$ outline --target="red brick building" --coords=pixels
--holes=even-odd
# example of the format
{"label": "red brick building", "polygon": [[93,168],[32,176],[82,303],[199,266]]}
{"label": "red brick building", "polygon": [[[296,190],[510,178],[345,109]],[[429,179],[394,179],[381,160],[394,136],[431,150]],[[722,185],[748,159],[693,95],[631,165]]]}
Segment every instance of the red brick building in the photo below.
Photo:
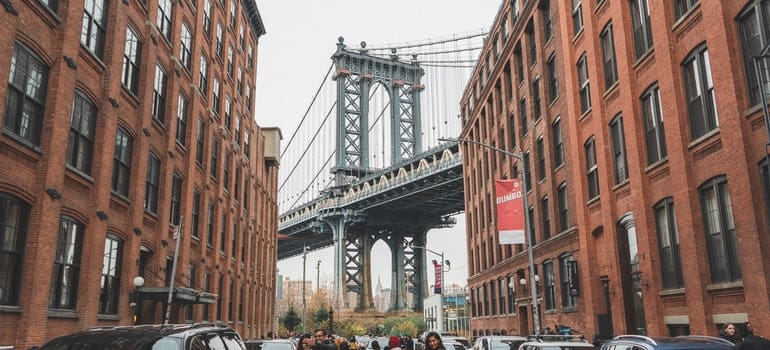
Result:
{"label": "red brick building", "polygon": [[524,151],[523,162],[466,142],[464,148],[469,276],[473,334],[527,334],[533,329],[528,262],[524,245],[498,245],[494,179],[515,177],[520,169],[531,184],[527,194],[538,286],[538,303],[542,328],[566,325],[584,334],[717,334],[720,324],[751,321],[763,335],[770,330],[770,254],[768,183],[770,175],[765,148],[768,138],[764,126],[759,91],[751,59],[770,43],[770,0],[586,1],[510,0],[502,3],[462,101],[463,137],[495,147]]}
{"label": "red brick building", "polygon": [[[170,322],[221,321],[229,324],[246,337],[266,336],[274,327],[277,211],[276,197],[280,130],[258,126],[253,115],[258,39],[265,31],[255,2],[232,0],[73,0],[3,0],[0,12],[0,78],[3,103],[0,136],[0,320],[0,345],[25,349],[62,334],[96,326],[128,325],[138,323],[162,323],[176,248],[175,227],[182,227]],[[141,275],[145,284],[136,291],[133,280]]]}

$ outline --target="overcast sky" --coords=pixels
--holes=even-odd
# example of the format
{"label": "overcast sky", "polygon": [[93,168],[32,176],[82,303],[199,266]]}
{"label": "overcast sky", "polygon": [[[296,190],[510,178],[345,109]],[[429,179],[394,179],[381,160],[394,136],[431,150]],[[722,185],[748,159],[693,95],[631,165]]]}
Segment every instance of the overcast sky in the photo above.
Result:
{"label": "overcast sky", "polygon": [[[256,102],[256,120],[261,127],[280,126],[286,142],[308,106],[331,62],[330,57],[335,51],[338,36],[343,36],[348,46],[357,47],[359,42],[365,41],[371,45],[420,41],[489,29],[500,4],[498,0],[389,0],[385,1],[363,0],[267,0],[257,2],[267,33],[259,39]],[[451,270],[446,276],[447,283],[466,284],[467,270],[466,238],[464,216],[460,215],[456,226],[451,229],[433,230],[428,233],[427,247],[438,252],[444,252],[445,258],[451,261]],[[331,280],[333,272],[333,251],[329,248],[307,254],[307,279],[312,279],[315,286],[317,260],[321,260],[320,280]],[[384,288],[390,288],[390,251],[379,241],[373,250],[373,288],[380,277]],[[278,262],[279,274],[295,279],[302,279],[302,258],[298,257]],[[434,259],[430,253],[428,259]]]}

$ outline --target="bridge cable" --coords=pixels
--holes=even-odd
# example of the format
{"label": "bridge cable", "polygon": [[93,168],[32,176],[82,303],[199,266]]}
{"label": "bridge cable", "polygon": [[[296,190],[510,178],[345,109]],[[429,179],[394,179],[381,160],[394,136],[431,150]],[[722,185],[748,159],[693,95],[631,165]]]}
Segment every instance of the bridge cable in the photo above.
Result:
{"label": "bridge cable", "polygon": [[488,34],[488,32],[482,29],[481,32],[474,33],[461,37],[452,37],[452,39],[447,39],[436,41],[429,41],[426,43],[408,44],[397,46],[387,46],[371,48],[367,48],[366,50],[373,51],[379,51],[395,49],[413,48],[417,47],[426,46],[431,46],[441,44],[448,42],[459,41],[463,40],[470,39]]}
{"label": "bridge cable", "polygon": [[306,186],[304,190],[300,192],[297,196],[297,198],[287,210],[287,211],[293,209],[299,201],[302,195],[304,195],[307,191],[311,187],[313,182],[318,179],[319,176],[323,171],[334,155],[333,151],[329,156],[324,164],[320,167],[318,171],[310,182],[310,184]]}
{"label": "bridge cable", "polygon": [[279,158],[282,158],[285,153],[295,138],[297,134],[309,113],[319,94],[327,81],[329,75],[333,69],[335,63],[332,63],[326,73],[319,87],[313,97],[311,102],[299,123],[295,129],[293,133],[288,142],[281,153]]}
{"label": "bridge cable", "polygon": [[336,100],[332,105],[329,111],[321,123],[319,127],[313,135],[307,146],[303,151],[299,158],[289,173],[279,187],[278,191],[280,192],[289,179],[297,168],[300,162],[304,157],[307,153],[310,148],[318,135],[323,128],[322,127],[326,122],[334,110],[334,109],[337,104]]}

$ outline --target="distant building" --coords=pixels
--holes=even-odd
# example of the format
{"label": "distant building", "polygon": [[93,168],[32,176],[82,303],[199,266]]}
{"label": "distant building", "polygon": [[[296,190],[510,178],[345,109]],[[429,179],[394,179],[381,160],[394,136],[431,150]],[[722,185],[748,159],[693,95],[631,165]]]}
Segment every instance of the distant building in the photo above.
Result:
{"label": "distant building", "polygon": [[304,285],[306,302],[309,302],[313,294],[312,284],[312,280],[301,281],[303,280],[292,280],[288,277],[285,277],[283,281],[283,294],[281,299],[276,302],[276,310],[277,314],[282,316],[287,312],[290,307],[294,307],[297,312],[301,314],[302,308],[303,285]]}

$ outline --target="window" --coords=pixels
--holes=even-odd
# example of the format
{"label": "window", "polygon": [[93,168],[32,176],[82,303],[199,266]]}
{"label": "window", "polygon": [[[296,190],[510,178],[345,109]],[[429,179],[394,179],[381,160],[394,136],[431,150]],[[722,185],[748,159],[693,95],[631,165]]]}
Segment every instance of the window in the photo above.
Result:
{"label": "window", "polygon": [[699,3],[699,0],[674,0],[676,20],[677,20],[689,12],[689,10]]}
{"label": "window", "polygon": [[572,0],[572,10],[573,32],[573,36],[577,36],[583,29],[582,1],[583,0]]}
{"label": "window", "polygon": [[706,240],[708,248],[711,277],[711,282],[727,282],[741,279],[734,224],[730,197],[727,187],[727,180],[723,176],[708,181],[699,188]]}
{"label": "window", "polygon": [[513,16],[513,20],[514,24],[518,20],[520,13],[519,0],[512,0],[511,3],[512,12]]}
{"label": "window", "polygon": [[83,225],[68,217],[64,216],[60,218],[59,231],[53,265],[52,278],[49,305],[52,308],[63,309],[75,309],[77,304],[77,298],[80,260],[82,251]]}
{"label": "window", "polygon": [[590,93],[590,87],[588,75],[588,71],[586,54],[584,53],[579,60],[577,66],[578,73],[579,91],[580,100],[581,114],[585,114],[589,110],[591,106]]}
{"label": "window", "polygon": [[530,20],[525,30],[526,36],[527,37],[529,62],[530,65],[534,65],[536,61],[537,55],[537,47],[535,37],[534,27],[533,20]]}
{"label": "window", "polygon": [[535,226],[534,206],[530,206],[528,209],[528,219],[530,224],[529,227],[529,233],[528,231],[529,237],[529,243],[530,241],[533,246],[537,243],[536,236],[536,229],[535,231],[536,224]]}
{"label": "window", "polygon": [[520,125],[521,131],[520,133],[522,136],[527,134],[528,130],[528,123],[527,110],[526,97],[522,97],[520,100]]}
{"label": "window", "polygon": [[540,88],[540,80],[537,76],[532,83],[532,92],[533,112],[534,116],[533,116],[535,120],[539,120],[541,116],[541,100],[539,86]]}
{"label": "window", "polygon": [[238,220],[234,219],[232,223],[233,223],[232,228],[230,252],[230,257],[235,260],[237,250],[238,232]]}
{"label": "window", "polygon": [[503,19],[502,20],[500,28],[502,33],[503,43],[506,43],[508,39],[508,16],[509,15],[505,14]]}
{"label": "window", "polygon": [[246,89],[246,98],[245,96],[246,104],[245,108],[246,106],[247,111],[251,112],[253,107],[253,105],[251,97],[251,86],[247,84]]}
{"label": "window", "polygon": [[126,27],[126,37],[124,51],[123,63],[121,81],[123,86],[127,89],[134,95],[138,95],[139,73],[139,68],[141,65],[141,54],[142,44],[139,40],[138,36],[131,27]]}
{"label": "window", "polygon": [[608,89],[614,85],[617,81],[617,71],[615,53],[613,33],[612,23],[608,23],[602,31],[600,37],[602,52],[605,83],[605,89]]}
{"label": "window", "polygon": [[249,211],[249,207],[250,191],[249,192],[250,186],[250,181],[248,176],[245,176],[245,182],[243,192],[243,199],[242,201],[244,209],[247,213]]}
{"label": "window", "polygon": [[515,314],[515,300],[516,298],[515,287],[518,283],[518,280],[512,275],[507,275],[508,297],[508,310],[509,314]]}
{"label": "window", "polygon": [[170,205],[170,217],[169,217],[171,225],[179,225],[181,217],[181,202],[182,180],[178,174],[174,173],[172,180],[171,198]]}
{"label": "window", "polygon": [[248,66],[249,68],[253,68],[253,49],[251,45],[250,46],[249,44],[247,57],[248,61]]}
{"label": "window", "polygon": [[105,0],[86,0],[84,6],[84,12],[82,22],[82,26],[80,42],[83,46],[100,59],[103,59],[107,19],[107,4]]}
{"label": "window", "polygon": [[230,20],[230,26],[233,30],[235,29],[236,13],[236,1],[234,0],[230,2],[229,12]]}
{"label": "window", "polygon": [[199,90],[203,96],[207,96],[207,85],[208,67],[208,63],[206,57],[202,54],[201,57],[199,72]]}
{"label": "window", "polygon": [[208,207],[207,216],[207,247],[213,247],[214,223],[215,208],[213,203],[209,203]]}
{"label": "window", "polygon": [[615,183],[618,184],[624,181],[628,178],[627,161],[626,156],[625,141],[622,115],[618,114],[610,123],[610,134],[612,145],[613,158]]}
{"label": "window", "polygon": [[235,119],[234,142],[235,141],[240,147],[241,141],[241,135],[240,130],[241,118],[239,114]]}
{"label": "window", "polygon": [[205,123],[202,118],[198,117],[198,122],[197,134],[196,143],[196,162],[199,166],[203,166],[204,150],[203,148],[205,136]]}
{"label": "window", "polygon": [[203,22],[203,27],[204,31],[209,38],[211,35],[211,27],[212,29],[211,22],[211,1],[209,0],[204,0],[204,6],[203,13],[204,17]]}
{"label": "window", "polygon": [[496,282],[497,281],[493,280],[489,282],[489,288],[490,296],[489,294],[490,308],[490,315],[497,315],[496,290]]}
{"label": "window", "polygon": [[649,10],[649,0],[631,0],[630,4],[634,41],[636,59],[640,58],[653,48],[652,34]]}
{"label": "window", "polygon": [[199,237],[200,207],[200,202],[201,198],[200,193],[198,189],[194,189],[193,193],[192,202],[192,211],[191,236],[197,238]]}
{"label": "window", "polygon": [[234,70],[234,51],[232,46],[228,44],[227,65],[227,73],[229,78],[232,79]]}
{"label": "window", "polygon": [[245,129],[243,135],[244,142],[243,143],[243,154],[244,158],[248,159],[250,156],[250,144],[249,135],[250,133],[248,129]]}
{"label": "window", "polygon": [[159,0],[158,7],[158,14],[156,24],[160,32],[166,40],[171,41],[171,26],[172,8],[172,4],[171,0]]}
{"label": "window", "polygon": [[[766,0],[754,0],[739,16],[737,20],[741,39],[747,85],[751,105],[755,105],[760,103],[760,91],[755,68],[753,58],[761,55],[762,49],[770,43],[770,1]],[[766,86],[765,93],[770,94]]]}
{"label": "window", "polygon": [[642,113],[644,118],[645,136],[647,151],[648,165],[656,162],[666,157],[667,155],[665,136],[659,89],[657,84],[647,90],[641,98]]}
{"label": "window", "polygon": [[546,240],[551,237],[551,233],[550,222],[551,222],[549,208],[549,200],[547,196],[542,198],[540,202],[541,206],[540,211],[542,222],[543,235],[543,239]]}
{"label": "window", "polygon": [[679,247],[679,243],[673,199],[669,197],[656,204],[654,208],[654,212],[660,252],[660,260],[662,275],[663,287],[668,289],[684,287],[683,274]]}
{"label": "window", "polygon": [[239,96],[242,96],[243,92],[243,71],[241,67],[238,67],[237,72],[237,92]]}
{"label": "window", "polygon": [[146,185],[144,209],[153,214],[157,214],[158,191],[159,187],[160,161],[153,153],[150,153],[148,161],[148,165],[146,177]]}
{"label": "window", "polygon": [[241,174],[242,174],[240,166],[236,166],[235,169],[234,190],[234,200],[239,201],[240,201],[240,196]]}
{"label": "window", "polygon": [[230,97],[227,95],[225,96],[224,113],[224,124],[227,133],[231,133],[231,126],[232,122],[231,113],[231,101]]}
{"label": "window", "polygon": [[[203,291],[209,293],[211,292],[211,274],[208,270],[204,272],[203,283]],[[205,303],[207,304],[203,304],[203,320],[210,320],[209,309],[209,304]],[[204,345],[201,349],[205,349]]]}
{"label": "window", "polygon": [[245,34],[243,24],[239,25],[239,44],[240,44],[239,48],[242,50],[244,49],[245,45]]}
{"label": "window", "polygon": [[212,93],[212,108],[214,112],[218,114],[220,113],[221,101],[221,87],[219,78],[216,75],[213,80]]}
{"label": "window", "polygon": [[562,232],[566,231],[569,227],[568,199],[567,198],[567,188],[566,183],[562,183],[557,189],[557,200],[559,220],[559,231]]}
{"label": "window", "polygon": [[545,279],[544,284],[544,298],[545,310],[556,310],[555,287],[555,279],[554,275],[553,262],[550,260],[543,262],[542,266]]}
{"label": "window", "polygon": [[552,132],[553,151],[554,163],[554,168],[557,168],[563,164],[564,164],[564,156],[563,141],[562,132],[561,121],[558,116],[551,126]]}
{"label": "window", "polygon": [[27,141],[37,146],[39,145],[43,121],[47,84],[49,69],[39,57],[21,45],[16,43],[11,63],[6,104],[5,128]]}
{"label": "window", "polygon": [[524,78],[524,73],[523,60],[520,43],[517,43],[516,47],[514,49],[515,61],[517,73],[517,78],[520,85],[523,82]]}
{"label": "window", "polygon": [[223,212],[222,216],[220,236],[220,251],[223,255],[225,253],[226,243],[227,218],[227,214]]}
{"label": "window", "polygon": [[586,162],[586,170],[588,185],[588,198],[592,199],[599,196],[599,188],[598,169],[596,156],[595,149],[595,142],[592,135],[584,145],[585,154]]}
{"label": "window", "polygon": [[706,47],[702,46],[694,51],[683,63],[684,80],[690,120],[691,134],[691,139],[696,139],[701,136],[718,127],[718,120],[715,95],[711,72],[708,52]]}
{"label": "window", "polygon": [[154,119],[162,125],[165,125],[165,119],[166,101],[167,95],[166,91],[167,83],[167,78],[165,70],[160,65],[156,64],[152,106],[152,114]]}
{"label": "window", "polygon": [[577,284],[578,280],[577,275],[577,264],[572,254],[566,254],[559,257],[560,269],[560,273],[562,301],[562,306],[566,308],[575,307],[578,288]]}
{"label": "window", "polygon": [[537,169],[538,173],[538,180],[541,181],[546,178],[546,167],[545,152],[544,139],[542,135],[536,140],[536,145],[538,161]]}
{"label": "window", "polygon": [[555,55],[552,55],[547,62],[547,77],[549,86],[548,87],[548,94],[549,102],[553,102],[557,99],[558,95],[558,84]]}
{"label": "window", "polygon": [[112,234],[108,234],[105,241],[103,260],[103,268],[101,278],[101,282],[99,306],[98,310],[99,314],[117,314],[119,302],[120,278],[123,242],[118,238]]}
{"label": "window", "polygon": [[112,191],[127,198],[129,194],[129,189],[131,168],[132,148],[133,140],[129,133],[122,127],[118,127],[116,135],[112,181]]}
{"label": "window", "polygon": [[223,180],[224,190],[227,192],[231,191],[230,190],[230,171],[232,160],[232,156],[230,152],[226,152],[225,158],[223,166],[223,173],[224,171]]}
{"label": "window", "polygon": [[[222,320],[222,300],[224,296],[224,276],[220,273],[218,280],[218,286],[217,293],[218,291],[216,318],[218,320]],[[210,340],[210,344],[212,339],[216,339],[220,342],[219,349],[224,349],[226,348],[221,341],[220,337],[212,337]]]}
{"label": "window", "polygon": [[95,127],[96,113],[96,107],[81,93],[76,90],[73,105],[67,151],[67,165],[72,167],[86,174],[90,175],[93,155]]}
{"label": "window", "polygon": [[[498,298],[499,311],[499,315],[504,315],[505,313],[505,294],[506,296],[505,289],[504,281],[502,278],[498,278],[497,282],[498,292],[497,294]],[[454,304],[457,306],[457,303]]]}
{"label": "window", "polygon": [[48,7],[49,10],[54,13],[58,13],[58,0],[40,0],[41,3],[47,7]]}
{"label": "window", "polygon": [[530,156],[530,153],[531,152],[527,151],[524,154],[523,164],[524,174],[524,179],[526,183],[525,190],[527,192],[531,191],[532,186],[531,177]]}
{"label": "window", "polygon": [[177,123],[176,136],[176,141],[183,146],[186,146],[187,125],[188,103],[186,97],[180,93],[178,97]]}
{"label": "window", "polygon": [[[196,266],[191,263],[188,267],[188,283],[189,281],[188,288],[195,290],[196,285]],[[193,308],[195,304],[186,304],[185,307],[185,320],[193,320],[193,315],[194,310]]]}
{"label": "window", "polygon": [[29,208],[26,204],[11,196],[0,193],[0,225],[3,229],[0,233],[0,259],[3,263],[0,266],[0,305],[18,305],[19,291],[22,277],[21,275],[27,234],[29,215]]}
{"label": "window", "polygon": [[216,52],[217,56],[221,59],[223,55],[224,50],[223,35],[223,27],[221,22],[217,22],[216,37]]}
{"label": "window", "polygon": [[186,69],[191,70],[191,60],[192,38],[191,32],[186,23],[182,23],[181,35],[180,56],[180,60],[182,64]]}
{"label": "window", "polygon": [[543,40],[546,44],[552,37],[553,32],[552,25],[552,17],[550,7],[550,0],[545,0],[540,2],[539,7],[541,13],[543,29]]}
{"label": "window", "polygon": [[212,137],[211,157],[210,161],[211,177],[215,180],[217,179],[218,169],[218,163],[219,143],[219,139],[216,137]]}

